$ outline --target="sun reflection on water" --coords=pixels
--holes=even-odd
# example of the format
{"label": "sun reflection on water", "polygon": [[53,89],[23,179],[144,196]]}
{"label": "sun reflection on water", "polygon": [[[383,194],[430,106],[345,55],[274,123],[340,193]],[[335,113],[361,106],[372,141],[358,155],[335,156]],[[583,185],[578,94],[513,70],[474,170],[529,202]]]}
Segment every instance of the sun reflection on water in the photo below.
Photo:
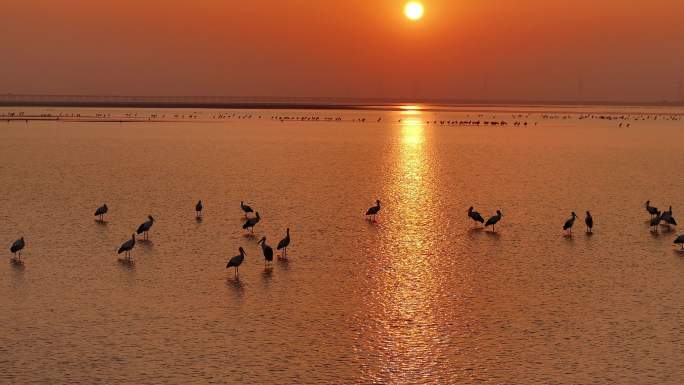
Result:
{"label": "sun reflection on water", "polygon": [[425,123],[421,120],[417,118],[410,118],[406,119],[403,119],[400,124],[401,126],[401,139],[403,144],[416,145],[423,145],[425,138]]}
{"label": "sun reflection on water", "polygon": [[377,350],[377,367],[369,369],[368,376],[375,381],[395,383],[411,382],[431,371],[428,362],[439,363],[430,358],[440,346],[440,337],[435,327],[438,310],[435,299],[440,289],[437,261],[434,257],[437,235],[433,231],[436,227],[436,219],[427,213],[433,212],[435,188],[433,162],[430,155],[427,129],[422,112],[414,108],[399,112],[396,135],[389,162],[390,166],[383,195],[388,202],[382,221],[381,243],[374,289],[368,303],[369,312],[376,321],[368,335],[369,341],[365,341],[366,349]]}

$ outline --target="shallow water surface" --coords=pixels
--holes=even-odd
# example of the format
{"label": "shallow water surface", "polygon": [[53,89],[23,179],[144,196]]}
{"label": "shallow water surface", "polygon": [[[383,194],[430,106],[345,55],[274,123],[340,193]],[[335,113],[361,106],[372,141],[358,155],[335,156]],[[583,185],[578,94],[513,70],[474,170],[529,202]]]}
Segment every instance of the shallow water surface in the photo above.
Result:
{"label": "shallow water surface", "polygon": [[[0,263],[0,382],[15,383],[434,383],[680,384],[684,382],[682,330],[684,318],[684,255],[671,246],[677,230],[650,233],[643,204],[648,198],[661,208],[673,205],[675,218],[684,208],[682,177],[684,122],[661,117],[655,121],[649,110],[612,111],[631,120],[579,119],[586,110],[552,111],[536,108],[523,112],[492,108],[477,111],[409,108],[396,111],[223,111],[225,120],[214,111],[197,111],[199,117],[126,122],[73,120],[0,122],[0,232],[3,254],[9,259],[9,245],[23,234],[27,243],[24,267]],[[116,250],[150,214],[157,219],[148,241],[136,244],[131,265],[118,262]],[[256,241],[263,235],[274,248],[289,226],[293,235],[288,261],[275,261],[268,271]],[[471,204],[486,216],[501,208],[504,217],[496,233],[475,229],[465,214]],[[241,199],[256,209],[263,218],[249,238],[242,229]],[[241,245],[247,254],[238,279],[224,266]],[[507,120],[507,126],[439,124],[451,120]],[[362,214],[379,198],[383,207],[376,224],[366,221]],[[561,226],[573,210],[580,215],[571,238],[563,235]],[[105,201],[111,210],[105,223],[94,222],[93,211]],[[594,236],[584,234],[583,216],[590,209],[596,221]],[[162,112],[81,109],[82,115]],[[205,206],[203,219],[195,220],[194,205],[201,198]],[[318,121],[295,119],[302,116],[320,116]]]}

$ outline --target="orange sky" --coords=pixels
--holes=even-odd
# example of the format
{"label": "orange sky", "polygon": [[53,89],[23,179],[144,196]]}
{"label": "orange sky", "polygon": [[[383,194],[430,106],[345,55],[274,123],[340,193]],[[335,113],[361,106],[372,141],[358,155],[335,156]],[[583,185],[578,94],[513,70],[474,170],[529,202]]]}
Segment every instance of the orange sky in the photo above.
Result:
{"label": "orange sky", "polygon": [[680,99],[679,83],[684,80],[684,0],[424,0],[426,15],[420,22],[410,22],[401,15],[404,1],[382,0],[2,0],[0,35],[0,93],[170,95],[286,96],[318,96],[480,99],[597,99],[658,101]]}

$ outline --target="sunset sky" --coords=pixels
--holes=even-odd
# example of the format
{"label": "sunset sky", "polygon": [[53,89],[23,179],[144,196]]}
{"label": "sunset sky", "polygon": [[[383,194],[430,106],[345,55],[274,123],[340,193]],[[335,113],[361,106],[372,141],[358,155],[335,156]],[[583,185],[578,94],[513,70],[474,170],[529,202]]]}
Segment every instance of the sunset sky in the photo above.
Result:
{"label": "sunset sky", "polygon": [[682,99],[681,83],[684,79],[684,0],[424,0],[425,14],[420,21],[410,21],[403,16],[404,0],[384,0],[2,0],[0,36],[0,93],[39,94],[176,95],[413,98],[545,100],[604,100],[653,101]]}

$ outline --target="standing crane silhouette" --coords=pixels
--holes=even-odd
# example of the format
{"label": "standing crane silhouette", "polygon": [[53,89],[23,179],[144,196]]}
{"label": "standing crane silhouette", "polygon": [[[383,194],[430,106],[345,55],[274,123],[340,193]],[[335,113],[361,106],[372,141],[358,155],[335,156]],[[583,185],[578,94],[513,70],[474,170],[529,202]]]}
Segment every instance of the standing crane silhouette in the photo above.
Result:
{"label": "standing crane silhouette", "polygon": [[588,211],[586,211],[585,223],[587,227],[587,233],[592,233],[593,231],[593,227],[594,223],[593,218],[590,212]]}
{"label": "standing crane silhouette", "polygon": [[246,254],[243,248],[239,246],[239,252],[240,254],[231,258],[228,262],[226,266],[226,268],[234,267],[235,271],[234,275],[237,279],[239,272],[239,267],[243,262]]}
{"label": "standing crane silhouette", "polygon": [[677,226],[677,223],[675,219],[672,214],[672,207],[670,206],[668,210],[663,212],[661,215],[661,221],[665,223],[668,227],[671,225]]}
{"label": "standing crane silhouette", "polygon": [[130,262],[130,253],[133,248],[134,248],[136,241],[135,234],[132,234],[131,239],[128,240],[123,243],[118,250],[117,254],[125,253],[126,260]]}
{"label": "standing crane silhouette", "polygon": [[656,210],[656,211],[650,222],[650,226],[651,226],[653,232],[657,233],[658,231],[658,226],[661,221],[661,212]]}
{"label": "standing crane silhouette", "polygon": [[198,218],[202,216],[203,205],[201,200],[199,200],[196,205],[195,207],[196,213],[196,217]]}
{"label": "standing crane silhouette", "polygon": [[369,218],[371,221],[375,221],[377,215],[381,209],[381,208],[380,199],[376,200],[376,205],[369,208],[366,213],[366,217],[371,217]]}
{"label": "standing crane silhouette", "polygon": [[22,260],[21,259],[21,252],[25,247],[25,242],[24,237],[21,237],[21,238],[17,240],[11,245],[10,250],[14,255],[12,259],[18,261]]}
{"label": "standing crane silhouette", "polygon": [[273,251],[272,247],[267,244],[266,241],[266,237],[264,236],[256,243],[261,244],[262,252],[264,256],[265,260],[265,264],[264,267],[266,268],[268,263],[269,265],[273,260]]}
{"label": "standing crane silhouette", "polygon": [[251,218],[248,218],[243,225],[243,229],[250,229],[253,234],[253,229],[255,225],[259,223],[260,219],[260,217],[259,212],[255,212],[255,217]]}
{"label": "standing crane silhouette", "polygon": [[572,228],[574,224],[575,219],[577,216],[574,212],[571,212],[571,216],[564,224],[563,229],[564,231],[568,231],[569,234],[572,234]]}
{"label": "standing crane silhouette", "polygon": [[281,256],[282,260],[287,258],[287,247],[289,246],[290,242],[290,230],[288,227],[286,230],[286,237],[281,240],[280,241],[277,246],[277,250],[282,250]]}
{"label": "standing crane silhouette", "polygon": [[155,221],[153,217],[150,215],[148,215],[148,221],[145,222],[140,225],[137,230],[137,234],[143,234],[143,238],[144,240],[148,240],[149,239],[149,235],[148,233]]}
{"label": "standing crane silhouette", "polygon": [[650,205],[650,200],[649,200],[645,202],[645,207],[646,211],[650,214],[651,218],[652,219],[656,213],[660,214],[659,213],[657,208]]}
{"label": "standing crane silhouette", "polygon": [[94,214],[95,216],[99,216],[99,221],[102,222],[104,221],[104,216],[108,211],[108,207],[106,203],[101,206],[97,208]]}
{"label": "standing crane silhouette", "polygon": [[491,217],[487,220],[485,224],[485,228],[491,226],[492,226],[492,231],[496,233],[495,226],[501,219],[503,215],[502,214],[500,210],[497,210],[495,215]]}
{"label": "standing crane silhouette", "polygon": [[484,224],[485,220],[484,219],[479,212],[475,211],[473,206],[472,206],[468,209],[467,214],[468,212],[468,217],[472,219],[477,224],[478,222],[482,224]]}
{"label": "standing crane silhouette", "polygon": [[673,244],[678,244],[681,246],[681,250],[684,250],[684,235],[680,235],[674,240]]}
{"label": "standing crane silhouette", "polygon": [[253,210],[250,206],[246,205],[245,205],[243,201],[241,201],[240,206],[244,213],[246,219],[248,217],[247,214],[253,212]]}

